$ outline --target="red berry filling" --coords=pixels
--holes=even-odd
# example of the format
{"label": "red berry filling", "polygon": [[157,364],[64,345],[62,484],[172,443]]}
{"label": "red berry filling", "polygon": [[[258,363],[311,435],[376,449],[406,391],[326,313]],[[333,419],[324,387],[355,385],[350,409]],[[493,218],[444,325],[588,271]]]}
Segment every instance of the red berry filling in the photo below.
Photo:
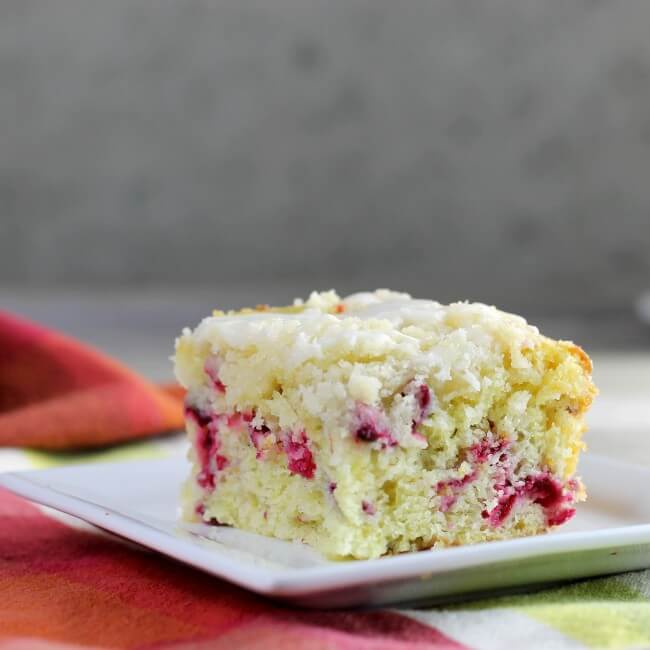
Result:
{"label": "red berry filling", "polygon": [[370,515],[374,515],[376,513],[376,509],[374,505],[371,503],[363,499],[362,504],[362,511],[366,514]]}
{"label": "red berry filling", "polygon": [[256,458],[261,459],[263,455],[262,443],[262,439],[270,433],[270,428],[263,424],[254,427],[251,423],[255,417],[255,413],[250,411],[241,413],[237,412],[226,416],[226,420],[229,428],[234,429],[243,429],[248,428],[249,436],[252,443],[256,450]]}
{"label": "red berry filling", "polygon": [[495,439],[489,436],[476,443],[469,448],[469,456],[471,460],[477,463],[484,463],[497,453],[498,453],[508,448],[509,443],[506,439],[502,438]]}
{"label": "red berry filling", "polygon": [[513,493],[501,495],[496,506],[490,511],[482,511],[482,517],[489,519],[490,526],[497,527],[502,525],[511,512],[517,500],[517,495]]}
{"label": "red berry filling", "polygon": [[308,445],[308,440],[305,431],[301,431],[297,434],[290,434],[285,437],[284,442],[284,449],[288,459],[288,468],[291,473],[300,475],[307,479],[313,479],[316,468],[312,453]]}
{"label": "red berry filling", "polygon": [[535,476],[527,478],[524,487],[524,494],[527,498],[540,505],[544,508],[548,524],[552,526],[559,525],[569,520],[575,513],[575,508],[569,507],[573,500],[572,494],[565,494],[562,485],[559,480],[546,473]]}
{"label": "red berry filling", "polygon": [[574,516],[576,512],[575,508],[568,507],[548,513],[548,510],[546,514],[548,526],[558,526],[563,524],[570,520]]}
{"label": "red berry filling", "polygon": [[221,380],[219,376],[219,367],[220,363],[217,357],[213,356],[207,358],[204,367],[204,371],[210,379],[213,386],[219,393],[226,393],[226,387]]}
{"label": "red berry filling", "polygon": [[416,403],[416,410],[413,417],[411,425],[412,433],[420,439],[425,440],[424,436],[417,431],[417,428],[430,413],[432,405],[432,396],[431,391],[428,385],[424,383],[418,384],[414,380],[406,387],[405,391],[401,393],[403,397],[409,394],[414,396]]}
{"label": "red berry filling", "polygon": [[217,453],[220,447],[219,434],[219,416],[212,417],[191,406],[187,406],[185,410],[186,419],[193,421],[196,427],[196,447],[197,459],[201,468],[197,476],[197,482],[199,486],[207,490],[213,490],[216,485],[216,476],[215,471],[221,471],[229,464],[226,457]]}
{"label": "red berry filling", "polygon": [[357,429],[355,433],[356,439],[361,441],[368,442],[372,442],[378,439],[380,434],[374,426],[369,424],[363,424]]}
{"label": "red berry filling", "polygon": [[485,510],[481,513],[483,518],[488,519],[491,526],[497,527],[503,524],[519,501],[523,500],[540,505],[543,509],[548,525],[556,526],[566,522],[575,514],[575,509],[569,506],[573,501],[573,494],[578,488],[578,482],[573,479],[567,482],[567,494],[561,482],[547,472],[529,476],[522,480],[515,481],[512,472],[510,455],[508,451],[509,442],[503,438],[498,438],[494,424],[490,421],[490,431],[485,438],[471,446],[467,453],[467,459],[474,467],[470,473],[461,478],[439,481],[436,486],[436,493],[441,496],[439,507],[442,512],[448,511],[456,502],[462,490],[477,479],[482,465],[489,463],[495,475],[494,489],[498,499],[497,505],[489,511]]}
{"label": "red berry filling", "polygon": [[[478,478],[480,467],[489,462],[493,463],[495,468],[502,476],[502,482],[505,482],[506,467],[509,460],[507,454],[501,452],[510,444],[504,439],[494,439],[489,433],[485,438],[471,446],[467,452],[467,460],[475,466],[470,473],[461,478],[443,480],[438,482],[436,486],[437,495],[443,493],[439,507],[442,512],[448,511],[456,502],[462,490]],[[495,463],[495,457],[498,453],[499,455]]]}
{"label": "red berry filling", "polygon": [[420,410],[419,418],[420,422],[429,414],[429,410],[431,405],[431,393],[430,389],[427,384],[422,383],[417,389],[415,394],[416,400]]}
{"label": "red berry filling", "polygon": [[436,492],[439,494],[443,493],[439,507],[442,512],[448,511],[456,502],[460,493],[466,486],[475,481],[478,476],[478,469],[475,468],[472,472],[461,478],[439,481],[436,486]]}
{"label": "red berry filling", "polygon": [[500,494],[498,503],[491,511],[483,513],[484,518],[489,519],[490,524],[495,527],[502,525],[518,502],[524,500],[540,505],[543,509],[548,525],[553,526],[561,525],[570,519],[575,513],[575,509],[569,505],[574,501],[571,493],[566,493],[560,481],[546,472],[528,477],[520,484],[514,487],[509,479],[505,486],[497,486],[497,493]]}
{"label": "red berry filling", "polygon": [[212,378],[213,385],[216,390],[222,393],[226,393],[226,387],[220,379],[216,378]]}
{"label": "red berry filling", "polygon": [[370,442],[381,441],[381,448],[383,449],[397,445],[397,441],[393,437],[389,431],[385,416],[380,409],[359,402],[356,407],[355,416],[356,425],[354,431],[354,437],[357,442]]}
{"label": "red berry filling", "polygon": [[256,450],[256,458],[261,459],[263,455],[262,440],[270,433],[270,429],[266,425],[262,425],[254,427],[249,424],[249,434],[251,442]]}
{"label": "red berry filling", "polygon": [[226,416],[226,420],[227,424],[230,429],[240,429],[245,425],[245,421],[241,413],[234,413]]}
{"label": "red berry filling", "polygon": [[204,427],[208,425],[211,421],[211,416],[202,411],[197,408],[192,406],[186,405],[185,410],[185,417],[194,421],[198,427]]}

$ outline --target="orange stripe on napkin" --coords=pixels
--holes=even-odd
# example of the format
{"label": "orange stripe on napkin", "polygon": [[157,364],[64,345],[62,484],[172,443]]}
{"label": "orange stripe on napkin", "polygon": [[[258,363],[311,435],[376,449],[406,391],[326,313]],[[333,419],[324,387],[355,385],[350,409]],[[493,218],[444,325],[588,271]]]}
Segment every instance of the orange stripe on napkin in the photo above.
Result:
{"label": "orange stripe on napkin", "polygon": [[0,311],[0,446],[24,446],[54,450],[99,446],[131,440],[182,428],[182,388],[175,386],[158,386],[145,380],[122,365],[89,346],[66,336],[4,312]]}
{"label": "orange stripe on napkin", "polygon": [[0,489],[0,627],[0,650],[30,648],[29,643],[38,638],[41,650],[71,650],[75,648],[142,648],[162,650],[235,650],[282,650],[289,647],[313,650],[463,650],[462,646],[432,627],[391,611],[308,611],[272,602],[162,556],[127,546],[111,538],[72,528],[47,516],[34,506]]}

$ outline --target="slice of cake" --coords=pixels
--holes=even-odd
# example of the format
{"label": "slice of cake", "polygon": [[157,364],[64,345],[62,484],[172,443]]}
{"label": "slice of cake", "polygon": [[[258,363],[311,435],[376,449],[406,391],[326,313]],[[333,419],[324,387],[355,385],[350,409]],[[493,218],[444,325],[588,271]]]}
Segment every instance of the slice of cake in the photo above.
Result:
{"label": "slice of cake", "polygon": [[575,474],[586,412],[595,394],[589,357],[575,344],[547,339],[521,318],[481,304],[457,303],[445,306],[433,301],[412,299],[406,294],[381,290],[340,299],[335,292],[313,293],[309,299],[281,309],[264,306],[238,312],[216,312],[193,331],[186,329],[176,343],[176,376],[187,389],[186,422],[191,444],[192,473],[184,488],[183,505],[186,519],[232,526],[281,539],[307,542],[329,558],[370,558],[393,553],[539,534],[572,518],[575,503],[584,499],[584,489]]}

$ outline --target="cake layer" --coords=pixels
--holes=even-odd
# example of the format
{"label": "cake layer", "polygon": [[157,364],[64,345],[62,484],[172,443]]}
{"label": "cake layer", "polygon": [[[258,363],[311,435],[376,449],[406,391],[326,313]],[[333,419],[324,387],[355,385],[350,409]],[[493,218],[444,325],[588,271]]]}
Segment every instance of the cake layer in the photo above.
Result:
{"label": "cake layer", "polygon": [[185,330],[177,342],[176,371],[179,381],[188,389],[186,415],[193,471],[184,489],[184,516],[286,539],[306,541],[329,557],[375,557],[383,554],[539,533],[570,519],[584,492],[575,472],[584,427],[583,416],[595,393],[588,356],[572,343],[549,340],[522,319],[481,304],[458,303],[446,306],[382,290],[341,299],[333,292],[316,294],[287,308],[260,307],[235,313],[216,312],[193,331]]}

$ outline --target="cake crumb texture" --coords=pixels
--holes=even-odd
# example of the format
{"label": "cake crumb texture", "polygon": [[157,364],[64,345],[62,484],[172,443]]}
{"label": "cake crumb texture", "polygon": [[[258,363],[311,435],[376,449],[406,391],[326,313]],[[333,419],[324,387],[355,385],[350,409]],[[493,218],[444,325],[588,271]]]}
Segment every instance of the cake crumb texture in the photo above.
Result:
{"label": "cake crumb texture", "polygon": [[584,430],[584,416],[595,395],[589,357],[574,343],[550,340],[521,318],[475,302],[445,305],[385,289],[341,298],[333,291],[316,293],[285,308],[262,306],[237,312],[216,311],[193,330],[185,329],[176,342],[175,372],[187,391],[186,417],[192,472],[183,489],[184,518],[227,525],[287,540],[307,542],[329,558],[372,558],[387,554],[537,534],[568,521],[586,493],[575,474]]}

